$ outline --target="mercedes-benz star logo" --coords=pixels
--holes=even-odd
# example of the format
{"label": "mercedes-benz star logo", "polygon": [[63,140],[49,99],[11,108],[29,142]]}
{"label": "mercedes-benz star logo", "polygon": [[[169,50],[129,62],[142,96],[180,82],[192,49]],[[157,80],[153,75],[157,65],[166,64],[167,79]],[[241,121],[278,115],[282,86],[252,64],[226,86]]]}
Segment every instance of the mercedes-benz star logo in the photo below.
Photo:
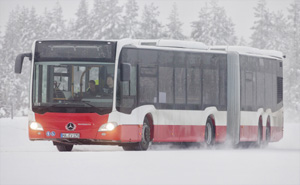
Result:
{"label": "mercedes-benz star logo", "polygon": [[76,126],[74,123],[71,122],[67,124],[65,128],[70,131],[71,131],[75,130]]}

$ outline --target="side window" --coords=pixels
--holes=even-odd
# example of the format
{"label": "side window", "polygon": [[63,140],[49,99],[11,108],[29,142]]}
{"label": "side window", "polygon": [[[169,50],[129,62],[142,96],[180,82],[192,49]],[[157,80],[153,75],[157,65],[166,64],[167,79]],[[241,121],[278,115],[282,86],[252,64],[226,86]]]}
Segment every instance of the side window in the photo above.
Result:
{"label": "side window", "polygon": [[157,103],[157,67],[155,66],[140,66],[139,70],[140,72],[139,76],[140,81],[139,82],[139,101],[141,104],[146,103]]}
{"label": "side window", "polygon": [[227,110],[227,106],[226,108],[227,102],[227,56],[225,55],[220,55],[219,58],[219,78],[220,76],[219,84],[220,88],[219,86],[220,93],[219,98],[220,98],[219,105],[221,106],[220,109],[224,109]]}
{"label": "side window", "polygon": [[271,108],[272,106],[272,100],[273,98],[272,99],[273,94],[272,89],[272,85],[273,81],[272,80],[272,61],[269,59],[263,59],[265,64],[265,108]]}
{"label": "side window", "polygon": [[157,103],[158,99],[157,94],[158,84],[157,80],[158,74],[157,59],[158,61],[158,52],[154,50],[147,50],[141,49],[143,50],[139,50],[138,57],[139,55],[139,103],[143,104],[148,103]]}
{"label": "side window", "polygon": [[256,101],[257,107],[258,108],[264,107],[265,101],[265,95],[264,97],[265,91],[265,82],[264,77],[265,79],[265,72],[264,74],[265,68],[264,64],[263,59],[259,58],[256,58],[257,70],[256,76],[257,82],[257,97]]}
{"label": "side window", "polygon": [[138,60],[140,64],[147,65],[155,65],[155,66],[157,65],[158,55],[158,51],[154,50],[140,49],[138,53]]}
{"label": "side window", "polygon": [[257,81],[256,77],[257,77],[256,73],[257,69],[257,64],[258,64],[253,57],[245,56],[240,56],[241,80],[241,109],[245,111],[249,111],[256,110],[256,104],[257,90],[256,92]]}
{"label": "side window", "polygon": [[252,71],[245,71],[245,106],[246,106],[248,110],[253,110],[254,98],[254,75]]}
{"label": "side window", "polygon": [[187,55],[187,104],[194,104],[201,105],[201,95],[202,97],[201,88],[202,90],[201,83],[201,74],[202,76],[201,69],[201,62],[202,56],[199,54],[195,54],[191,53]]}
{"label": "side window", "polygon": [[207,54],[205,56],[203,70],[203,102],[204,108],[207,106],[218,105],[219,103],[219,64],[217,55]]}
{"label": "side window", "polygon": [[159,62],[159,103],[162,103],[173,104],[173,97],[174,99],[173,92],[174,92],[173,85],[173,52],[169,51],[160,51],[158,60]]}
{"label": "side window", "polygon": [[176,52],[175,55],[175,61],[174,59],[175,65],[174,63],[175,67],[175,104],[185,104],[186,102],[186,80],[185,55],[183,52]]}
{"label": "side window", "polygon": [[119,77],[117,81],[118,82],[117,89],[117,110],[126,113],[130,113],[136,106],[137,97],[136,99],[137,91],[137,71],[138,53],[137,49],[133,48],[130,49],[124,48],[121,53],[119,66],[118,69],[118,77],[120,76],[120,72],[121,68],[120,69],[120,64],[128,64],[131,66],[130,81],[127,81],[121,82]]}

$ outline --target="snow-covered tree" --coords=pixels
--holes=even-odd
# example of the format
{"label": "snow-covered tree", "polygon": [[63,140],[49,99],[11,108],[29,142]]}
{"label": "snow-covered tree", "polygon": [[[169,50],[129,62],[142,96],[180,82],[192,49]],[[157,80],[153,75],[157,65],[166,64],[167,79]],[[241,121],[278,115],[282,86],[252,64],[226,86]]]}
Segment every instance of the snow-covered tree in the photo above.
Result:
{"label": "snow-covered tree", "polygon": [[[3,105],[6,103],[5,102],[5,97],[4,93],[5,89],[4,85],[1,85],[0,88],[0,105],[1,105],[3,106],[0,106],[0,118],[5,117],[6,115],[6,111]],[[2,80],[5,76],[5,73],[3,69],[4,67],[4,62],[2,61],[0,61],[0,83],[2,83],[1,78]],[[3,51],[2,53],[3,47],[3,37],[1,31],[1,26],[0,28],[0,58],[4,59],[3,58]]]}
{"label": "snow-covered tree", "polygon": [[210,36],[210,23],[209,25],[210,17],[210,12],[207,4],[205,4],[205,7],[202,7],[199,12],[198,15],[198,20],[191,23],[192,30],[191,37],[192,38],[197,41],[200,41],[208,44],[210,43],[212,38]]}
{"label": "snow-covered tree", "polygon": [[300,87],[299,83],[300,79],[300,26],[300,0],[295,0],[290,6],[288,10],[289,14],[288,16],[289,40],[288,38],[289,44],[286,52],[287,58],[284,64],[284,70],[285,80],[284,87],[285,91],[284,92],[285,97],[284,98],[287,111],[291,115],[286,115],[290,118],[298,118],[298,120],[293,120],[299,122],[300,118],[296,116],[300,110]]}
{"label": "snow-covered tree", "polygon": [[162,24],[158,20],[160,13],[157,6],[156,6],[152,3],[148,5],[143,6],[145,7],[144,8],[142,15],[142,19],[140,23],[140,29],[139,38],[148,39],[156,39],[160,38],[162,34],[161,32],[162,28]]}
{"label": "snow-covered tree", "polygon": [[294,65],[296,67],[299,69],[300,69],[300,1],[298,0],[294,0],[294,1],[291,5],[288,11],[289,11],[288,20],[288,26],[290,29],[290,41],[291,39],[290,45],[291,53],[291,57],[293,57],[295,62]]}
{"label": "snow-covered tree", "polygon": [[138,27],[139,22],[138,21],[138,12],[139,8],[137,3],[136,0],[128,0],[126,4],[125,5],[125,14],[123,19],[124,21],[124,26],[123,24],[124,29],[123,31],[124,35],[122,36],[129,38],[135,38],[137,37]]}
{"label": "snow-covered tree", "polygon": [[91,14],[91,22],[90,27],[92,30],[92,38],[95,39],[118,39],[122,37],[123,28],[122,11],[122,7],[118,5],[118,0],[94,0],[94,3],[93,8]]}
{"label": "snow-covered tree", "polygon": [[28,102],[28,84],[30,67],[28,62],[24,62],[23,72],[22,75],[18,75],[14,74],[14,62],[17,55],[22,52],[26,52],[30,51],[32,42],[31,38],[35,38],[36,35],[31,24],[32,19],[31,19],[30,15],[34,15],[28,9],[23,7],[12,11],[9,18],[6,28],[5,34],[3,42],[2,53],[1,69],[4,72],[0,74],[1,75],[0,80],[1,86],[0,91],[2,95],[1,97],[4,107],[1,112],[6,114],[3,116],[7,116],[10,114],[14,114],[9,110],[14,109],[19,110],[27,108]]}
{"label": "snow-covered tree", "polygon": [[104,18],[107,13],[106,10],[105,0],[94,0],[93,6],[90,17],[91,17],[90,23],[90,27],[93,40],[94,39],[100,39],[104,38],[103,34],[104,28]]}
{"label": "snow-covered tree", "polygon": [[118,5],[118,0],[106,0],[105,3],[106,10],[103,19],[104,19],[103,30],[103,38],[106,39],[119,39],[123,37],[123,28],[122,11],[122,7]]}
{"label": "snow-covered tree", "polygon": [[171,13],[168,18],[169,22],[167,25],[167,37],[171,39],[173,39],[182,40],[186,38],[182,33],[182,27],[183,23],[181,21],[180,23],[178,11],[176,3],[174,3],[172,9]]}
{"label": "snow-covered tree", "polygon": [[259,0],[258,4],[257,5],[254,9],[254,14],[256,21],[255,19],[254,25],[252,28],[253,32],[251,36],[251,41],[252,39],[251,45],[254,47],[262,49],[266,49],[270,47],[269,42],[272,36],[271,34],[272,32],[272,21],[271,19],[272,15],[268,9],[267,8],[266,4],[266,0]]}
{"label": "snow-covered tree", "polygon": [[76,19],[72,26],[69,27],[73,27],[72,30],[72,37],[75,39],[88,39],[92,38],[92,34],[90,24],[90,19],[88,9],[88,5],[86,1],[87,0],[81,0],[79,6],[75,15],[76,17]]}
{"label": "snow-covered tree", "polygon": [[236,45],[241,46],[248,46],[248,44],[244,37],[240,37],[238,41],[238,44]]}
{"label": "snow-covered tree", "polygon": [[226,14],[226,12],[224,8],[219,6],[217,2],[218,1],[211,1],[208,6],[206,3],[205,7],[201,8],[199,12],[198,20],[193,22],[192,23],[192,31],[191,36],[194,40],[203,42],[209,45],[232,45],[236,44],[236,42],[237,38],[236,38],[234,29],[234,25],[232,21]]}
{"label": "snow-covered tree", "polygon": [[270,13],[271,23],[270,27],[271,27],[269,39],[267,42],[267,46],[269,46],[265,49],[270,49],[282,51],[282,52],[286,53],[288,45],[289,41],[290,43],[289,35],[288,37],[289,33],[288,26],[286,17],[284,15],[281,11],[277,12],[272,12]]}
{"label": "snow-covered tree", "polygon": [[52,39],[61,39],[66,38],[69,34],[66,29],[66,25],[65,22],[66,22],[63,17],[63,11],[60,4],[57,2],[52,10],[45,9],[44,15],[42,19],[43,38]]}

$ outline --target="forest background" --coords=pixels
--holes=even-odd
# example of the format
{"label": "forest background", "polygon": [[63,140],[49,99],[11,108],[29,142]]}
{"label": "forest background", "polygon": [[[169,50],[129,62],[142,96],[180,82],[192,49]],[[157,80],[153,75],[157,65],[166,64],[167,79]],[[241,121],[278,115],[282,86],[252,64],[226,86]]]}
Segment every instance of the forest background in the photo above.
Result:
{"label": "forest background", "polygon": [[[189,23],[191,32],[184,35],[182,23],[176,2],[170,8],[170,13],[165,24],[162,23],[158,6],[154,3],[147,3],[141,8],[136,0],[128,0],[121,3],[117,0],[94,0],[89,3],[85,0],[81,0],[74,16],[69,19],[64,18],[63,9],[58,0],[52,9],[45,9],[43,13],[38,14],[35,7],[17,7],[11,11],[5,27],[0,30],[0,117],[26,116],[27,112],[29,100],[29,88],[30,68],[29,61],[24,62],[22,74],[18,75],[14,73],[14,61],[17,55],[21,53],[30,51],[33,41],[39,39],[120,39],[125,38],[148,39],[174,39],[183,40],[200,41],[208,45],[233,45],[248,46],[263,49],[278,50],[283,52],[286,57],[283,64],[284,74],[284,96],[285,116],[289,121],[300,122],[300,29],[300,0],[294,0],[289,6],[285,14],[281,11],[270,11],[266,0],[258,0],[257,4],[254,8],[254,20],[251,30],[251,34],[250,38],[238,37],[235,30],[235,25],[232,20],[227,14],[225,8],[220,5],[218,1],[214,0],[206,2],[204,6],[199,7],[198,17]],[[5,30],[2,34],[1,30]]]}

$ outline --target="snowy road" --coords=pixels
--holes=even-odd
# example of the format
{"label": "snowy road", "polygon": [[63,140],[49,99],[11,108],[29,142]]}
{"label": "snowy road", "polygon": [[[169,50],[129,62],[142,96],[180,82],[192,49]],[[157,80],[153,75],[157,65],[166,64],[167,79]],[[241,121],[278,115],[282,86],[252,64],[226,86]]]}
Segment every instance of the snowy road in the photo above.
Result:
{"label": "snowy road", "polygon": [[239,184],[277,184],[279,185],[300,184],[300,124],[295,124],[289,123],[285,124],[284,139],[277,143],[273,143],[264,149],[237,149],[221,148],[209,150],[203,149],[196,149],[188,150],[164,148],[142,152],[125,152],[120,147],[100,146],[75,146],[72,153],[59,153],[51,142],[44,141],[38,142],[30,142],[27,135],[27,118],[15,118],[14,120],[8,119],[0,119],[0,185],[13,184],[119,184]]}

